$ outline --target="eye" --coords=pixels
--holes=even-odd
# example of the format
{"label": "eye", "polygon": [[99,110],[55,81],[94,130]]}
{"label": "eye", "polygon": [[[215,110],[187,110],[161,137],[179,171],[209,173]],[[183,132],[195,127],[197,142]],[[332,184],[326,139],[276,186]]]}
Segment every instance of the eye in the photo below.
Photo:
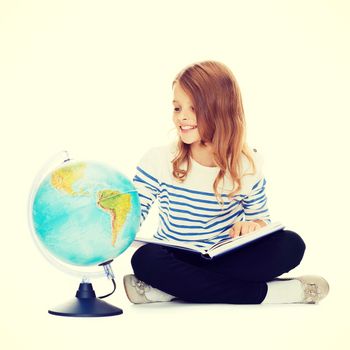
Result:
{"label": "eye", "polygon": [[[175,111],[177,112],[180,108],[179,107],[175,107],[174,110]],[[192,107],[191,108],[194,112],[194,107]]]}

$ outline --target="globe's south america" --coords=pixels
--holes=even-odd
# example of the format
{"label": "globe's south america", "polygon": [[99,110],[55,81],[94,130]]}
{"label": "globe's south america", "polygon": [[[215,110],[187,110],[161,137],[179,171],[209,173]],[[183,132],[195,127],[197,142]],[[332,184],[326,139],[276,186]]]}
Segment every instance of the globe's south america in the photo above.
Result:
{"label": "globe's south america", "polygon": [[40,184],[34,196],[32,214],[34,230],[40,242],[53,256],[66,263],[81,266],[97,265],[115,258],[125,251],[133,241],[139,229],[141,212],[138,194],[132,182],[118,170],[99,162],[86,162],[70,161],[59,167],[47,175]]}

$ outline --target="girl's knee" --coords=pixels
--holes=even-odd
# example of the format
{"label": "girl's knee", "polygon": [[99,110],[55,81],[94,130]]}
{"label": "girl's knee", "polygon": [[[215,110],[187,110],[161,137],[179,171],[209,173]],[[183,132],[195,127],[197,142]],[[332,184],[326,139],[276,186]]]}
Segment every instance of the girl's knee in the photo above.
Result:
{"label": "girl's knee", "polygon": [[289,230],[283,230],[283,241],[285,249],[285,253],[287,254],[291,261],[292,267],[299,265],[304,255],[306,248],[305,242],[303,240],[296,232]]}
{"label": "girl's knee", "polygon": [[288,242],[288,244],[293,246],[294,250],[302,254],[303,254],[306,248],[305,242],[304,241],[301,236],[296,233],[296,232],[289,230],[284,230],[284,234],[286,238],[285,238]]}
{"label": "girl's knee", "polygon": [[164,248],[158,245],[152,244],[145,244],[136,250],[136,251],[131,258],[131,264],[135,274],[140,277],[143,273],[145,271],[150,269],[154,269],[154,265],[157,264],[156,260],[165,252]]}

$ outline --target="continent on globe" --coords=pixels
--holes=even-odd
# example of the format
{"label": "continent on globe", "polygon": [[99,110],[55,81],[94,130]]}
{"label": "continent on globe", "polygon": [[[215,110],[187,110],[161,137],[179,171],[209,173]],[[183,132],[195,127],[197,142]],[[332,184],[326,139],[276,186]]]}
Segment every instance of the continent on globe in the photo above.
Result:
{"label": "continent on globe", "polygon": [[97,204],[104,210],[110,213],[112,222],[112,244],[114,247],[117,237],[117,236],[123,226],[130,211],[131,207],[131,194],[124,194],[116,190],[111,190],[107,189],[98,192],[98,199]]}
{"label": "continent on globe", "polygon": [[140,227],[141,213],[141,206],[138,193],[132,181],[121,172],[115,168],[99,162],[91,161],[77,161],[68,159],[51,170],[47,169],[46,176],[41,172],[41,179],[34,185],[29,208],[31,212],[31,228],[40,248],[50,257],[54,257],[66,265],[81,266],[87,267],[100,264],[114,259],[124,252],[132,243]]}
{"label": "continent on globe", "polygon": [[69,165],[61,168],[53,172],[51,178],[51,183],[53,187],[57,189],[65,192],[72,196],[83,195],[88,195],[88,193],[81,190],[78,192],[74,191],[73,186],[74,183],[82,178],[83,178],[86,166],[85,163],[80,162],[80,163]]}

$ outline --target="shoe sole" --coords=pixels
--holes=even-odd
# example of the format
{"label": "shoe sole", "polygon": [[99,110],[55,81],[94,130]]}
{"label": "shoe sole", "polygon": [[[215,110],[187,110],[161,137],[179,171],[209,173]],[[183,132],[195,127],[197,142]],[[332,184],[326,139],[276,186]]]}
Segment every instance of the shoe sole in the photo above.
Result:
{"label": "shoe sole", "polygon": [[127,277],[128,279],[130,275],[127,275],[123,277],[123,282],[124,288],[126,295],[130,302],[133,302],[130,298],[128,291],[128,289],[126,283]]}

